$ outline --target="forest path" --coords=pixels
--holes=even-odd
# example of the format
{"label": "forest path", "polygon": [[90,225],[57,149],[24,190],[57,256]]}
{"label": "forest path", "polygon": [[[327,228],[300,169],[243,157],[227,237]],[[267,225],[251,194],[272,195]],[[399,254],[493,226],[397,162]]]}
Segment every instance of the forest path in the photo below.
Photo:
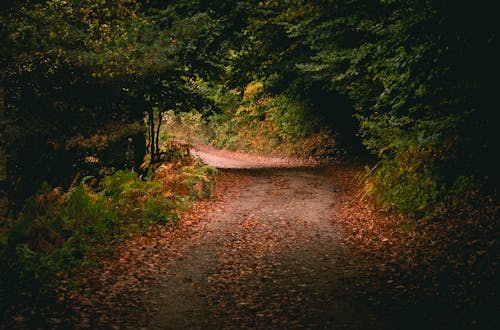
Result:
{"label": "forest path", "polygon": [[305,164],[284,159],[259,157],[204,148],[193,150],[193,154],[202,158],[210,165],[221,168],[247,168],[222,170],[222,177],[229,182],[223,189],[224,200],[216,201],[206,208],[192,210],[188,218],[195,219],[176,242],[164,252],[171,256],[166,263],[160,284],[148,295],[157,312],[145,324],[148,329],[258,328],[322,328],[369,329],[386,328],[385,323],[366,307],[352,301],[347,294],[345,279],[357,273],[357,266],[342,242],[337,222],[336,201],[344,188],[334,181],[325,169],[309,167],[292,167]]}
{"label": "forest path", "polygon": [[[436,271],[432,267],[449,264],[449,254],[463,239],[450,241],[454,236],[442,236],[442,224],[438,222],[427,227],[403,230],[394,226],[396,220],[382,210],[375,210],[359,196],[356,179],[363,165],[356,161],[335,162],[323,167],[294,160],[260,157],[197,146],[192,153],[221,168],[212,198],[196,201],[191,209],[180,212],[178,225],[152,226],[147,231],[132,235],[118,244],[109,258],[102,258],[100,267],[90,268],[81,276],[83,283],[65,294],[72,299],[71,328],[86,329],[436,329],[496,329],[498,324],[498,306],[491,295],[475,295],[463,290],[462,273],[469,282],[470,268],[453,273]],[[495,262],[486,274],[487,293],[495,294]],[[474,298],[470,306],[457,304],[456,297],[463,294],[464,299]],[[456,293],[445,291],[449,281],[460,284]],[[457,263],[475,253],[458,250]],[[448,232],[461,227],[450,226]]]}
{"label": "forest path", "polygon": [[318,162],[311,160],[263,156],[226,150],[219,150],[209,146],[197,144],[190,149],[191,156],[200,158],[208,165],[221,169],[254,169],[277,168],[286,168],[309,167],[316,166]]}

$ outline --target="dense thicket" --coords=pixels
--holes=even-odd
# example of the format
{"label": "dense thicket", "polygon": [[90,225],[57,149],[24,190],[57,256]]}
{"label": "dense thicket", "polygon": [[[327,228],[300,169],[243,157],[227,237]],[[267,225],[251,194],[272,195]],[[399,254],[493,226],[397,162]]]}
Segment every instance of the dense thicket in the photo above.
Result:
{"label": "dense thicket", "polygon": [[68,186],[72,176],[90,166],[89,155],[113,167],[138,167],[147,148],[152,158],[158,158],[161,117],[165,110],[216,109],[220,105],[212,103],[214,90],[200,88],[200,80],[224,90],[244,91],[251,81],[261,81],[268,95],[294,100],[312,114],[307,116],[334,128],[336,137],[343,146],[359,147],[358,140],[380,160],[371,173],[372,191],[401,211],[426,212],[452,196],[468,190],[486,177],[497,180],[494,88],[498,70],[499,43],[492,10],[484,3],[472,5],[464,1],[381,0],[305,1],[185,1],[174,4],[160,1],[63,1],[42,1],[6,2],[2,8],[2,65],[4,114],[2,140],[7,149],[7,168],[11,190],[23,196],[33,192],[42,181]]}
{"label": "dense thicket", "polygon": [[[187,83],[192,74],[192,63],[202,66],[203,53],[194,53],[197,41],[210,27],[203,15],[178,17],[176,13],[142,6],[139,1],[130,0],[114,1],[24,1],[7,4],[2,10],[2,74],[4,89],[2,100],[4,105],[1,137],[6,156],[7,188],[12,202],[19,202],[37,190],[44,180],[55,186],[69,187],[74,178],[98,174],[104,169],[139,168],[147,151],[153,160],[159,157],[159,129],[161,114],[163,110],[197,106],[204,101]],[[167,24],[169,20],[178,22],[174,27]]]}
{"label": "dense thicket", "polygon": [[309,101],[312,111],[323,113],[345,136],[357,132],[366,148],[380,160],[371,173],[373,192],[399,210],[421,213],[434,209],[444,201],[450,202],[486,178],[496,182],[498,178],[496,157],[497,143],[494,125],[498,116],[495,110],[495,82],[498,72],[499,41],[492,12],[485,2],[473,5],[465,1],[444,2],[440,1],[407,0],[403,1],[347,0],[343,1],[258,2],[243,32],[245,38],[233,57],[232,83],[236,84],[257,78],[265,81],[266,88],[275,93],[285,93]]}

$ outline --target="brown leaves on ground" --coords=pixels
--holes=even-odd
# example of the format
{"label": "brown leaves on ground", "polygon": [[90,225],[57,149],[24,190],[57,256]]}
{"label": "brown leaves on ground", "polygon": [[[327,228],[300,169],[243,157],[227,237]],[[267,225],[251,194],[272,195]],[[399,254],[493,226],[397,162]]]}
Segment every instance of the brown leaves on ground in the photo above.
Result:
{"label": "brown leaves on ground", "polygon": [[[355,251],[367,262],[363,263],[367,276],[353,280],[354,293],[368,299],[386,309],[391,309],[396,313],[401,313],[401,306],[405,306],[405,313],[413,314],[415,318],[430,319],[433,328],[471,327],[489,328],[499,326],[500,305],[498,299],[499,229],[498,216],[499,206],[491,196],[476,201],[478,205],[462,205],[460,212],[450,213],[446,218],[431,220],[417,220],[399,215],[390,214],[386,210],[373,208],[368,201],[360,199],[355,187],[349,183],[355,179],[357,168],[348,166],[339,171],[332,171],[332,175],[347,192],[341,195],[338,218],[341,222],[345,234],[344,242]],[[400,315],[403,319],[406,314]]]}
{"label": "brown leaves on ground", "polygon": [[171,258],[181,255],[183,246],[179,241],[194,240],[197,233],[193,230],[193,225],[201,220],[196,214],[203,213],[207,209],[224,202],[238,186],[245,183],[240,180],[236,182],[231,176],[221,175],[217,178],[217,188],[211,200],[203,200],[196,202],[190,210],[179,213],[180,220],[178,226],[153,226],[144,233],[132,235],[117,245],[110,257],[100,259],[98,267],[91,267],[87,270],[73,276],[62,284],[59,289],[61,300],[68,302],[68,316],[55,318],[47,321],[56,327],[63,326],[80,329],[95,328],[125,328],[147,323],[148,319],[158,310],[157,306],[151,304],[150,289],[158,285],[162,279],[161,275],[167,273],[167,266]]}
{"label": "brown leaves on ground", "polygon": [[[360,166],[349,162],[332,166],[328,176],[334,187],[331,207],[332,219],[342,232],[340,236],[347,249],[334,257],[324,253],[333,247],[317,245],[334,241],[328,236],[311,239],[307,224],[276,218],[274,224],[289,229],[285,231],[262,223],[263,215],[243,214],[223,236],[214,238],[221,252],[217,256],[217,270],[207,277],[203,297],[217,308],[219,326],[238,324],[247,327],[263,326],[265,320],[275,320],[271,327],[299,327],[302,321],[312,326],[314,319],[287,318],[286,314],[301,315],[304,307],[309,306],[314,313],[304,317],[314,318],[315,307],[319,314],[323,303],[332,303],[325,297],[339,290],[348,290],[350,297],[378,307],[378,312],[396,320],[394,324],[417,328],[421,327],[442,328],[492,328],[498,325],[498,208],[493,199],[484,203],[481,208],[469,208],[445,220],[419,222],[372,208],[368,201],[360,199],[355,183]],[[118,245],[114,257],[102,260],[102,266],[72,277],[82,281],[61,288],[61,296],[69,302],[73,311],[71,318],[60,322],[76,328],[147,327],[160,307],[151,288],[161,284],[174,261],[183,259],[185,255],[211,228],[202,217],[221,210],[252,182],[252,175],[227,172],[219,176],[213,200],[198,201],[189,212],[182,213],[178,227],[155,227],[143,234],[131,237]],[[272,178],[273,191],[268,197],[271,203],[274,195],[280,196],[290,189],[289,182],[280,176]],[[336,271],[340,273],[331,277],[342,279],[343,286],[322,279],[318,274]],[[308,194],[306,185],[296,196],[297,201],[318,198]],[[201,284],[187,276],[183,279],[198,293]],[[302,245],[299,257],[289,253],[308,240],[311,245]]]}

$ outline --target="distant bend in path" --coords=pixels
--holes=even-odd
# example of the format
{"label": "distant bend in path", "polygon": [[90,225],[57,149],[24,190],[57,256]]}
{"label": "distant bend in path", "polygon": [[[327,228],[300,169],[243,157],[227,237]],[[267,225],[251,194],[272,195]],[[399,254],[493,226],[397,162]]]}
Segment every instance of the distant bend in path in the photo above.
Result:
{"label": "distant bend in path", "polygon": [[213,167],[223,169],[245,169],[268,168],[280,168],[303,167],[309,167],[317,164],[317,162],[313,160],[308,160],[293,158],[285,158],[279,157],[263,156],[225,150],[219,150],[209,146],[203,145],[196,145],[190,148],[190,154],[194,157],[200,158],[206,164]]}

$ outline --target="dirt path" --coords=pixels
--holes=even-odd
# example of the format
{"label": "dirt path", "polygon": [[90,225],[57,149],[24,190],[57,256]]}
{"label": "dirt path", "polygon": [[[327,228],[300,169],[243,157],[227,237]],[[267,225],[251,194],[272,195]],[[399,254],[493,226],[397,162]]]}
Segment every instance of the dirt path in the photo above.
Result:
{"label": "dirt path", "polygon": [[[483,230],[472,221],[464,223],[460,218],[444,228],[442,223],[424,223],[412,229],[398,226],[398,220],[383,210],[375,209],[360,197],[354,181],[362,166],[357,162],[344,162],[325,167],[312,166],[313,162],[253,156],[199,147],[192,152],[221,169],[213,199],[196,202],[191,210],[180,214],[178,226],[155,226],[146,232],[132,236],[117,245],[114,255],[102,261],[102,267],[92,268],[80,276],[82,283],[64,294],[71,299],[72,318],[65,328],[104,329],[447,329],[498,329],[497,276],[494,248],[494,229]],[[465,237],[471,247],[463,250]]]}
{"label": "dirt path", "polygon": [[163,329],[248,328],[324,328],[369,329],[386,328],[385,323],[366,306],[352,301],[346,293],[344,279],[357,272],[357,265],[349,258],[349,251],[343,246],[335,218],[335,199],[341,188],[331,181],[324,170],[312,168],[275,168],[292,165],[284,160],[271,159],[269,163],[273,168],[261,168],[266,164],[264,158],[243,159],[240,154],[216,153],[194,151],[210,164],[219,167],[235,167],[252,168],[244,170],[224,170],[225,175],[243,184],[227,191],[229,198],[224,204],[218,203],[196,215],[198,219],[183,239],[175,243],[176,255],[171,257],[166,265],[166,271],[161,282],[150,295],[152,304],[158,311],[145,324],[147,328]]}
{"label": "dirt path", "polygon": [[318,161],[300,159],[273,157],[269,157],[226,150],[217,150],[212,147],[204,145],[196,145],[190,149],[191,156],[203,159],[202,160],[211,166],[221,169],[251,169],[274,168],[286,168],[309,167],[317,165]]}

